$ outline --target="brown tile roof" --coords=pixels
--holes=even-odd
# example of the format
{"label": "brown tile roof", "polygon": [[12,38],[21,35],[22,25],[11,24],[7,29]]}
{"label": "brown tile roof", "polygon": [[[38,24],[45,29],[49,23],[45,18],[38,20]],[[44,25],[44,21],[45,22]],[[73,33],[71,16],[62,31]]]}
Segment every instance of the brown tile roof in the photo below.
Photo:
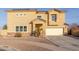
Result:
{"label": "brown tile roof", "polygon": [[64,11],[56,9],[53,10],[61,13],[62,12],[64,12]]}
{"label": "brown tile roof", "polygon": [[16,9],[12,10],[8,10],[5,12],[34,12],[38,13],[47,14],[49,12],[45,11],[40,11],[28,9]]}
{"label": "brown tile roof", "polygon": [[47,13],[49,12],[45,11],[36,11],[36,13],[48,14]]}
{"label": "brown tile roof", "polygon": [[52,10],[56,11],[60,13],[64,13],[64,11],[54,8],[54,9],[49,10],[47,11],[52,11]]}
{"label": "brown tile roof", "polygon": [[26,9],[14,9],[12,10],[7,10],[7,12],[28,12],[26,11],[31,12],[36,12],[36,10]]}
{"label": "brown tile roof", "polygon": [[[8,10],[5,12],[31,12],[42,13],[46,14],[49,13],[47,12],[51,10],[46,11],[39,11],[35,9],[11,9],[13,10]],[[51,9],[60,13],[64,12],[64,11],[56,9]]]}

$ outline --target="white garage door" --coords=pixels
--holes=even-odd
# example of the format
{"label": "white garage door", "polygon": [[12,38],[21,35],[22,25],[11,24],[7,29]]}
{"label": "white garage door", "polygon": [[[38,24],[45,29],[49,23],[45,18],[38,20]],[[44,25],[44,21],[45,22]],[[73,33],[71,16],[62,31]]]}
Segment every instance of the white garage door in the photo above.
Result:
{"label": "white garage door", "polygon": [[63,35],[63,28],[47,28],[46,31],[46,35],[49,36],[56,36]]}

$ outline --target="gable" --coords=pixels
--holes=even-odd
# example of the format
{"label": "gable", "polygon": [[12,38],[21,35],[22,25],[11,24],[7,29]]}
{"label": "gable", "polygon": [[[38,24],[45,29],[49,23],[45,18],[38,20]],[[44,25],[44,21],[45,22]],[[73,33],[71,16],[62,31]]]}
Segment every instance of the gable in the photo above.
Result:
{"label": "gable", "polygon": [[56,9],[52,9],[54,10],[48,10],[49,14],[51,12],[63,13],[64,13],[64,11]]}
{"label": "gable", "polygon": [[40,23],[38,22],[44,23],[47,21],[43,19],[35,19],[33,20],[29,23],[34,22]]}

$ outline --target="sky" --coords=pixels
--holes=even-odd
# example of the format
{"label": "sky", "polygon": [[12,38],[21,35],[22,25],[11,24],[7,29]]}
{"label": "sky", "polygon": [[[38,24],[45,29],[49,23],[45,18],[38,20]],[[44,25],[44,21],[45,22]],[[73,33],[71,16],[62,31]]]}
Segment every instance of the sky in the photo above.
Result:
{"label": "sky", "polygon": [[[66,23],[70,24],[75,23],[79,24],[79,8],[58,8],[59,10],[63,10],[65,13],[65,23]],[[16,8],[0,8],[0,27],[1,27],[6,24],[7,24],[7,13],[5,11],[7,10],[14,9]],[[46,11],[50,9],[54,9],[52,8],[36,8],[41,11]]]}

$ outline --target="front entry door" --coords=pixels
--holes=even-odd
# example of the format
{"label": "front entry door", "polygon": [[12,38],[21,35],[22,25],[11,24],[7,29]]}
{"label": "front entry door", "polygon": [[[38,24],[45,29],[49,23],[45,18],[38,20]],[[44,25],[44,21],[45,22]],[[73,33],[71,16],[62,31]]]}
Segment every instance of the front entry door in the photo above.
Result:
{"label": "front entry door", "polygon": [[35,33],[36,31],[35,36],[38,36],[39,37],[41,33],[42,28],[42,24],[35,24]]}

